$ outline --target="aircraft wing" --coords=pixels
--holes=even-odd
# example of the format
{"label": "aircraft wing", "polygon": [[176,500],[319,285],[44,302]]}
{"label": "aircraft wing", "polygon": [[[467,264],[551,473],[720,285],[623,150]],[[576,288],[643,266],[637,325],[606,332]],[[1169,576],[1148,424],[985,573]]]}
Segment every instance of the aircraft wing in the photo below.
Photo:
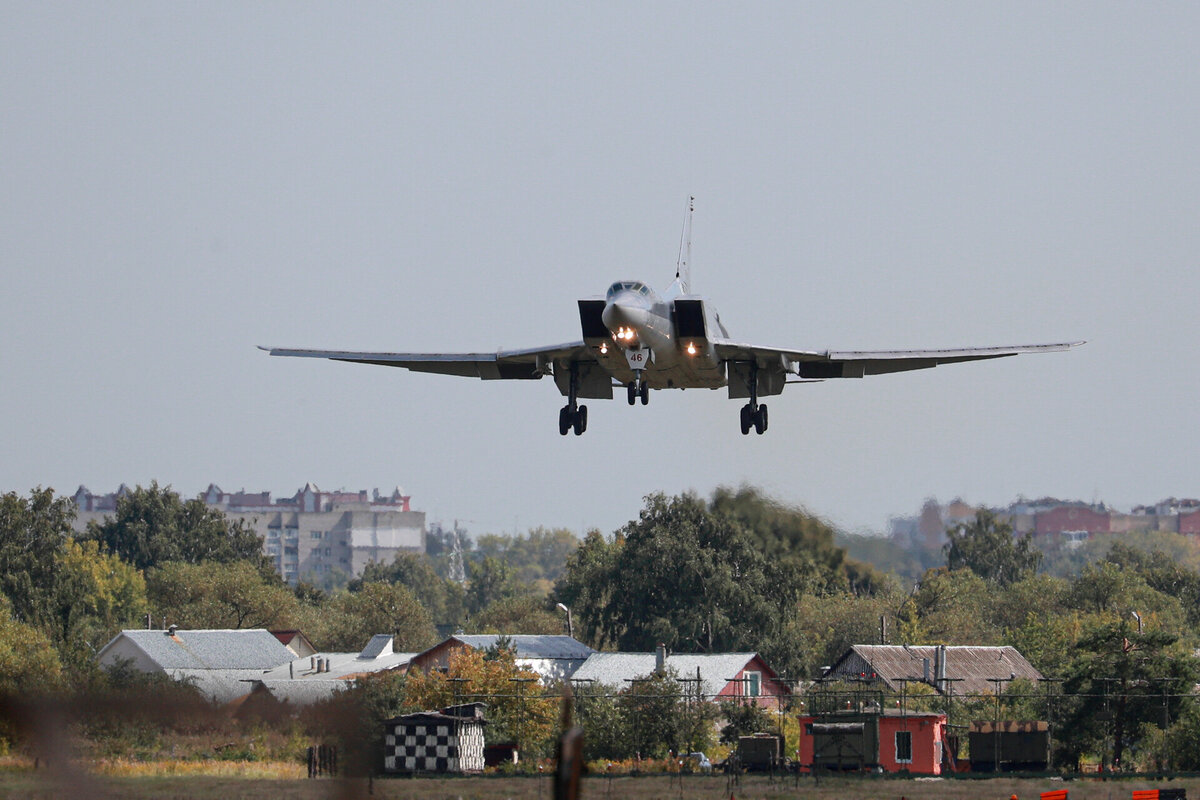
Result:
{"label": "aircraft wing", "polygon": [[1080,345],[1084,342],[955,349],[888,351],[808,351],[758,346],[726,340],[714,340],[713,344],[719,357],[726,361],[755,361],[764,364],[781,363],[785,371],[809,379],[859,378],[870,375],[930,368],[945,364],[1005,357],[1022,354],[1064,351]]}
{"label": "aircraft wing", "polygon": [[413,371],[481,378],[485,380],[506,379],[538,379],[550,372],[548,365],[557,360],[568,359],[577,360],[581,359],[594,360],[584,343],[580,341],[546,347],[485,353],[398,353],[292,349],[259,346],[273,356],[307,357],[405,368]]}

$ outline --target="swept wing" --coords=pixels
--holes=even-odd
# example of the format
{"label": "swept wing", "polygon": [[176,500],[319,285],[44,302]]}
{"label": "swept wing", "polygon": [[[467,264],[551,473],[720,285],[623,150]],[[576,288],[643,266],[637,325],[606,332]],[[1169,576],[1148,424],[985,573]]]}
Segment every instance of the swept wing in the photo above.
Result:
{"label": "swept wing", "polygon": [[506,379],[538,379],[549,373],[548,365],[557,360],[594,360],[584,343],[581,341],[531,349],[498,351],[493,353],[400,353],[294,349],[290,348],[259,347],[273,356],[307,357],[405,368],[413,371],[480,378],[485,380]]}
{"label": "swept wing", "polygon": [[786,372],[813,379],[858,378],[870,375],[930,368],[943,364],[999,358],[1022,354],[1064,351],[1083,344],[1082,342],[953,349],[884,351],[807,351],[761,346],[721,339],[711,340],[719,358],[724,361],[766,364],[780,364]]}

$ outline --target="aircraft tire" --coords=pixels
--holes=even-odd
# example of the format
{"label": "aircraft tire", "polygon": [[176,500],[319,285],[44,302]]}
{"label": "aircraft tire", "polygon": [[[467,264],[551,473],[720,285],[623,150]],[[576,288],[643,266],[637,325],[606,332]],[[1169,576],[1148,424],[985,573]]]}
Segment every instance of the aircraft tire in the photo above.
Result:
{"label": "aircraft tire", "polygon": [[560,410],[559,423],[559,434],[565,436],[572,426],[572,421],[569,406],[565,406]]}
{"label": "aircraft tire", "polygon": [[640,395],[641,401],[643,405],[647,405],[649,400],[649,387],[647,383],[642,382],[640,389]]}
{"label": "aircraft tire", "polygon": [[754,415],[754,424],[757,435],[763,434],[768,428],[768,413],[766,404],[759,405],[758,412]]}
{"label": "aircraft tire", "polygon": [[749,404],[745,404],[741,409],[741,415],[740,419],[741,427],[741,431],[743,435],[747,435],[753,423],[752,417],[753,413]]}
{"label": "aircraft tire", "polygon": [[586,431],[587,425],[587,406],[579,406],[577,411],[574,416],[573,427],[575,435],[580,436]]}
{"label": "aircraft tire", "polygon": [[637,396],[637,387],[633,382],[627,385],[628,404],[632,406],[636,404]]}

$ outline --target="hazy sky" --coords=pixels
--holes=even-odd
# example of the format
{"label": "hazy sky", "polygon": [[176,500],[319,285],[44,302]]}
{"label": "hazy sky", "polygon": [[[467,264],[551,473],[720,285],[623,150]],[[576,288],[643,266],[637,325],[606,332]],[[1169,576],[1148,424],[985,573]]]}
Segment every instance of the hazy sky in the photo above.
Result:
{"label": "hazy sky", "polygon": [[[1120,506],[1197,493],[1200,261],[1200,5],[1193,3],[296,3],[33,3],[0,1],[0,490],[112,488],[156,479],[192,496],[209,484],[289,495],[309,479],[325,489],[403,486],[431,519],[463,519],[474,532],[546,525],[613,530],[640,510],[644,494],[750,483],[852,529],[882,529],[889,513],[915,512],[926,495],[998,504],[1022,495],[1101,499]],[[255,345],[407,351],[539,346],[579,338],[576,301],[626,277],[665,287],[672,278],[687,195],[696,195],[692,279],[737,339],[802,349],[911,348],[1089,340],[1077,351],[792,387],[770,402],[769,433],[742,437],[736,401],[717,391],[656,392],[648,407],[592,400],[586,435],[559,437],[556,414],[564,401],[551,382],[483,382],[369,366],[267,357]]]}

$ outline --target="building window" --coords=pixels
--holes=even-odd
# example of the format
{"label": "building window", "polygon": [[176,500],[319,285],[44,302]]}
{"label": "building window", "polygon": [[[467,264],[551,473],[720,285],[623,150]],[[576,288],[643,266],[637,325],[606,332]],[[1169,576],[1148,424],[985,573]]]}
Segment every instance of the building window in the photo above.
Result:
{"label": "building window", "polygon": [[743,673],[743,687],[744,695],[750,697],[757,697],[761,695],[761,672],[747,671]]}
{"label": "building window", "polygon": [[311,531],[311,538],[315,540],[320,540],[323,536],[323,531]]}
{"label": "building window", "polygon": [[896,757],[895,759],[897,763],[912,763],[912,735],[910,731],[897,731],[895,734],[895,745]]}

